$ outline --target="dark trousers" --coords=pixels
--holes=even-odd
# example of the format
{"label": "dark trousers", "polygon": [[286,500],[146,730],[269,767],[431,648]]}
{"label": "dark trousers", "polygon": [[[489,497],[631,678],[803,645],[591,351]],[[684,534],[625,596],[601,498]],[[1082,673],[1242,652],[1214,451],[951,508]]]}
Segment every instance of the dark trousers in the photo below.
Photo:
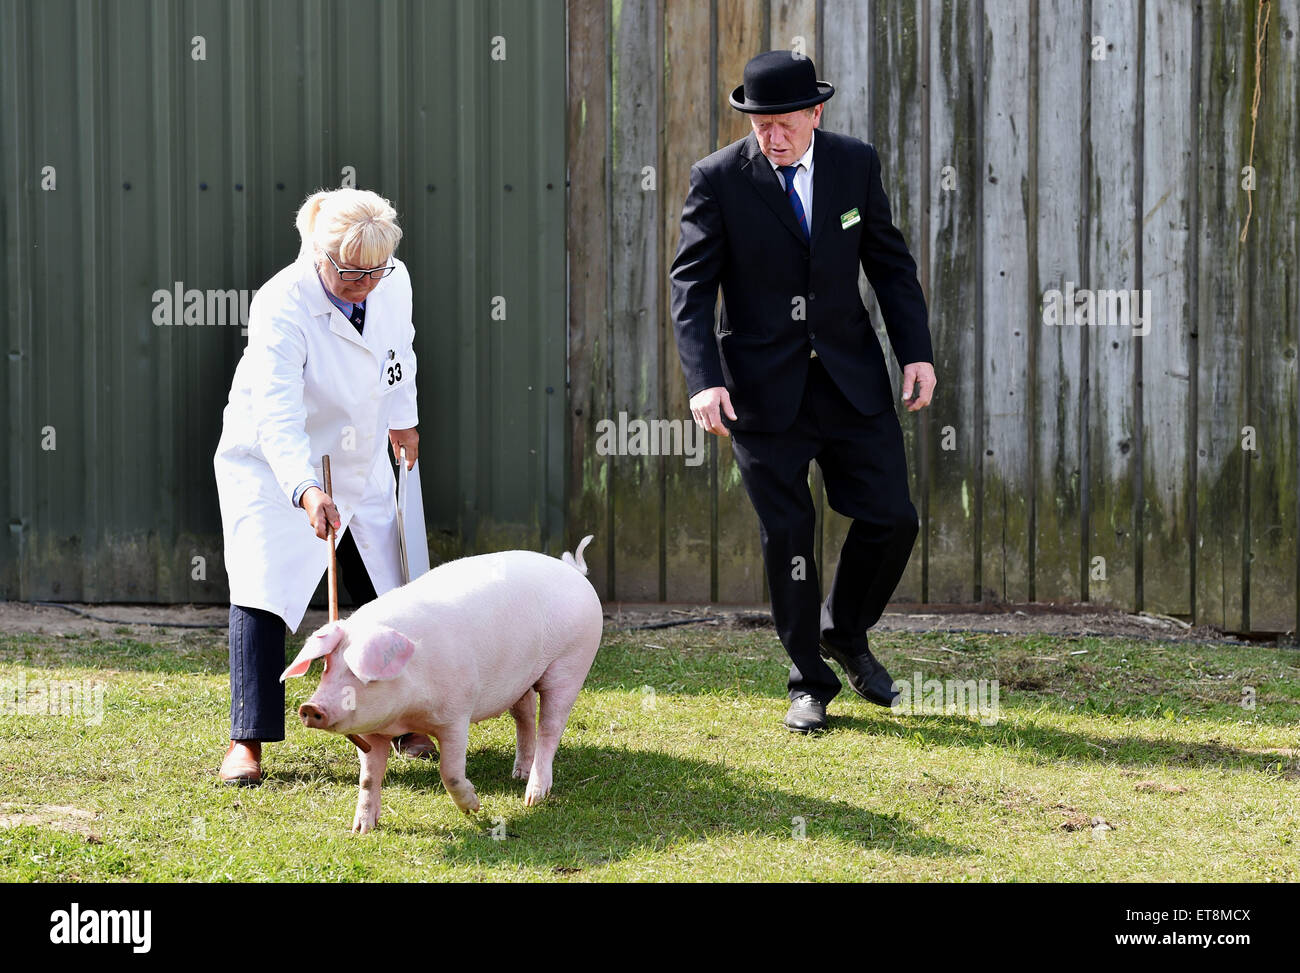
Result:
{"label": "dark trousers", "polygon": [[[807,692],[826,704],[841,690],[841,682],[820,655],[820,638],[851,651],[866,647],[866,632],[880,617],[906,567],[918,530],[918,516],[908,494],[906,463],[900,424],[893,408],[868,417],[857,411],[837,388],[818,358],[812,360],[798,416],[790,428],[778,433],[732,431],[734,453],[745,486],[757,513],[775,626],[791,661],[788,689],[790,699]],[[854,520],[842,546],[829,597],[824,605],[814,555],[815,509],[808,483],[809,463],[816,460],[822,472],[829,506]]]}
{"label": "dark trousers", "polygon": [[[279,678],[286,665],[286,626],[284,620],[270,611],[231,604],[229,616],[229,650],[231,697],[231,740],[281,741],[285,736],[285,686]],[[336,547],[340,579],[355,605],[359,606],[375,599],[376,593],[350,531],[340,538]]]}

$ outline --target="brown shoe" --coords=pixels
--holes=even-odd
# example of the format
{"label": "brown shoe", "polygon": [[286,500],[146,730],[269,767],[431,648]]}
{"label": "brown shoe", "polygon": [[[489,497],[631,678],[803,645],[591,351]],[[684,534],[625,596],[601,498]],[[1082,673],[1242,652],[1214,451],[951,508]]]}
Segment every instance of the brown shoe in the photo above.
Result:
{"label": "brown shoe", "polygon": [[392,745],[395,752],[409,757],[428,759],[438,759],[438,752],[436,746],[428,736],[415,733],[409,733],[393,739]]}
{"label": "brown shoe", "polygon": [[231,741],[229,748],[222,762],[219,774],[221,781],[228,784],[240,786],[256,786],[261,783],[262,777],[260,764],[261,752],[261,745],[259,741]]}

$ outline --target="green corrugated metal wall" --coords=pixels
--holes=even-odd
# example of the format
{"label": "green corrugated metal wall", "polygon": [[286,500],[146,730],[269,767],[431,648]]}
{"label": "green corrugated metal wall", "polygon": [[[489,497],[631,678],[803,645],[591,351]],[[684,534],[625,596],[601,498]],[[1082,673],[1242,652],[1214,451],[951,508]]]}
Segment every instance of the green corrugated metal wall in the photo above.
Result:
{"label": "green corrugated metal wall", "polygon": [[[406,233],[398,252],[414,279],[425,505],[435,557],[511,545],[557,550],[563,534],[565,439],[565,9],[562,0],[385,2],[220,2],[1,0],[0,10],[0,157],[2,164],[3,311],[7,358],[0,410],[9,446],[0,474],[7,520],[0,542],[0,597],[221,602],[227,594],[212,462],[231,376],[246,340],[238,326],[156,326],[153,293],[176,286],[204,290],[255,289],[297,254],[293,213],[311,189],[340,185],[345,165],[354,167],[356,183],[393,199]],[[194,557],[206,558],[206,580],[192,579]],[[492,320],[495,297],[505,298],[505,321]]]}

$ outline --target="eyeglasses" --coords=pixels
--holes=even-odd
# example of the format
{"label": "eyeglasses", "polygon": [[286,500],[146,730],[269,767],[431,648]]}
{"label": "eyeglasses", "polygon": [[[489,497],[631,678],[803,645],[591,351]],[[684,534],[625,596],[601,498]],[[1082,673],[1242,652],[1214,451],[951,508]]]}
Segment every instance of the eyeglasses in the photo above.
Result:
{"label": "eyeglasses", "polygon": [[347,269],[340,268],[331,255],[322,249],[336,271],[341,280],[351,282],[361,280],[366,277],[378,280],[387,276],[395,270],[395,265],[390,263],[383,267],[375,268],[367,270]]}

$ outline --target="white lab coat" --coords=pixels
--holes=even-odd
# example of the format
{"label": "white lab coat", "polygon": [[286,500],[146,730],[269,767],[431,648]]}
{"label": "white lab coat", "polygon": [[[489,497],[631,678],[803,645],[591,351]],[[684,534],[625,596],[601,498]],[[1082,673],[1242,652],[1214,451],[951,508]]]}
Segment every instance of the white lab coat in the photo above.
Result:
{"label": "white lab coat", "polygon": [[214,462],[222,518],[231,603],[275,612],[296,632],[329,559],[327,541],[317,538],[304,510],[293,505],[293,490],[307,478],[323,483],[321,455],[330,455],[333,497],[342,523],[338,536],[350,530],[378,595],[401,584],[394,477],[387,451],[388,430],[417,426],[412,290],[408,272],[402,262],[368,294],[363,337],[328,298],[309,257],[301,257],[257,291],[248,315],[248,344],[235,372]]}

